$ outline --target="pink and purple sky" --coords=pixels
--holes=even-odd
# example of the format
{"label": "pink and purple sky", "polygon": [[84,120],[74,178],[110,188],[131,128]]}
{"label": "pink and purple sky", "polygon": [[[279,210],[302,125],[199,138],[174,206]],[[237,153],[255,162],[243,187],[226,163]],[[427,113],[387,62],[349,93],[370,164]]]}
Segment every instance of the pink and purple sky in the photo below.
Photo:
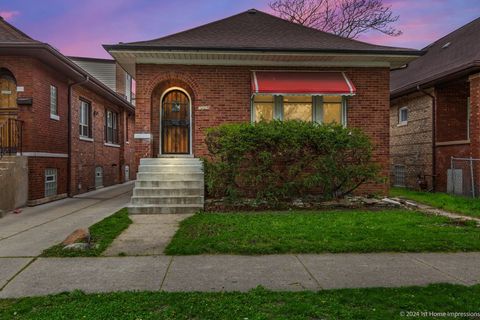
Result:
{"label": "pink and purple sky", "polygon": [[[3,0],[0,4],[0,15],[35,39],[49,43],[66,55],[83,56],[106,58],[110,57],[100,45],[153,39],[213,21],[253,8],[270,12],[267,0],[137,0]],[[400,18],[394,26],[403,31],[403,35],[396,37],[389,37],[377,32],[371,32],[360,37],[360,40],[385,45],[415,48],[419,49],[474,19],[480,16],[480,0],[384,0]]]}

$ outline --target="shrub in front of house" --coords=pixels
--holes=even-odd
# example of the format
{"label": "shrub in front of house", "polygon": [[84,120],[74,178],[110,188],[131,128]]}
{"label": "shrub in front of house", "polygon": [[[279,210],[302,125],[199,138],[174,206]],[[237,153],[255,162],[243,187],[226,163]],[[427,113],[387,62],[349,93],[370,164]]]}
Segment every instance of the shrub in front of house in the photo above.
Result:
{"label": "shrub in front of house", "polygon": [[207,194],[210,198],[223,198],[233,200],[244,198],[273,201],[287,201],[300,198],[317,197],[323,200],[344,197],[366,182],[379,182],[379,168],[372,160],[372,142],[361,130],[349,128],[334,124],[322,125],[310,122],[294,121],[271,121],[271,122],[227,124],[207,130],[206,142],[210,155],[204,162]]}

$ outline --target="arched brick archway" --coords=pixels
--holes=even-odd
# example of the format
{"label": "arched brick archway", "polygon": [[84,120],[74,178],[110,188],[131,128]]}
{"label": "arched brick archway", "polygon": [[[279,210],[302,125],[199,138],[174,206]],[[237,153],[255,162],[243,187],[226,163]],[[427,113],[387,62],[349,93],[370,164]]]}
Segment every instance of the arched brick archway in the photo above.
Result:
{"label": "arched brick archway", "polygon": [[158,91],[160,88],[164,88],[170,86],[175,86],[184,87],[191,95],[193,100],[194,96],[199,99],[198,93],[201,92],[200,88],[196,80],[194,79],[188,74],[181,72],[161,72],[155,76],[150,79],[143,88],[140,88],[140,93],[145,97],[151,97],[154,93],[154,91]]}

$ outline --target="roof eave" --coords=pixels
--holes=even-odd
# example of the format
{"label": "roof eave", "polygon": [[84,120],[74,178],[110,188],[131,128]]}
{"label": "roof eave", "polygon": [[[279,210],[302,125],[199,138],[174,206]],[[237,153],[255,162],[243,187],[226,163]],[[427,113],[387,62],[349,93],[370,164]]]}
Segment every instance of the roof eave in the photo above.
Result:
{"label": "roof eave", "polygon": [[436,84],[450,80],[459,77],[463,76],[470,73],[480,71],[480,61],[474,61],[460,67],[454,68],[427,78],[414,82],[410,83],[407,85],[390,91],[391,99],[395,99],[404,95],[412,93],[416,91],[418,86],[422,87],[427,88]]}
{"label": "roof eave", "polygon": [[112,101],[118,103],[131,112],[135,112],[135,107],[111,89],[86,71],[71,60],[49,45],[49,44],[37,42],[38,43],[0,43],[0,48],[13,49],[34,49],[43,50],[54,56],[58,61],[68,68],[71,72],[69,76],[76,81],[80,81],[88,77],[90,82],[97,88],[98,88],[100,93],[104,95]]}
{"label": "roof eave", "polygon": [[191,47],[169,46],[152,46],[130,45],[125,45],[119,44],[117,45],[103,45],[104,49],[109,52],[112,51],[195,51],[193,52],[210,51],[245,52],[259,52],[292,53],[338,53],[365,54],[394,55],[421,56],[426,52],[419,50],[364,50],[342,49],[329,49],[307,48],[298,49],[294,48],[267,48],[245,47]]}

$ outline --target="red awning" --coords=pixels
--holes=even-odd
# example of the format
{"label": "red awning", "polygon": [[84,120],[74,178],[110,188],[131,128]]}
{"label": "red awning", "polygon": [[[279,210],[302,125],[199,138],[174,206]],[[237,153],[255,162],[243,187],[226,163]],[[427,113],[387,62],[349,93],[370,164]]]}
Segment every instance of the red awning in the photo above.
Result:
{"label": "red awning", "polygon": [[296,94],[319,95],[354,95],[356,92],[356,88],[347,77],[344,72],[305,72],[265,71],[254,71],[252,75],[252,92],[255,94],[276,94],[281,95]]}

